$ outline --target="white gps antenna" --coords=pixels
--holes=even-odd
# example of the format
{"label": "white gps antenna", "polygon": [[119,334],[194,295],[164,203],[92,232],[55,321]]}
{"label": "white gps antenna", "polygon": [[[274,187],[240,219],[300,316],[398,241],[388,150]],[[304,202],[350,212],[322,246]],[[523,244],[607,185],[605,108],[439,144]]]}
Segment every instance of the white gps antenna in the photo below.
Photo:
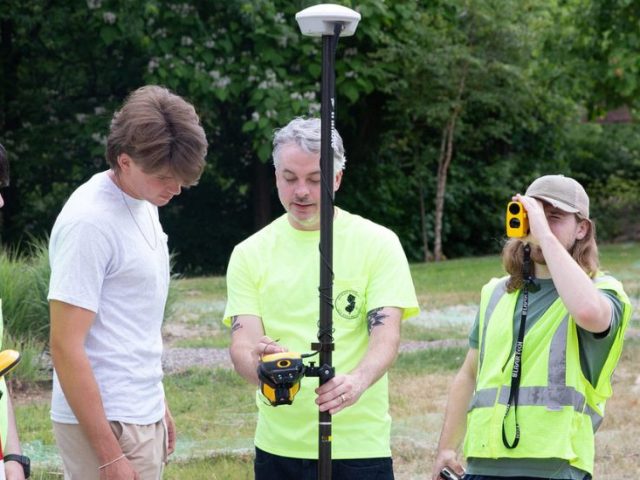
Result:
{"label": "white gps antenna", "polygon": [[342,24],[342,29],[339,36],[353,36],[361,17],[359,13],[349,8],[340,5],[330,4],[320,4],[305,9],[297,13],[295,17],[302,34],[308,36],[315,36],[334,35],[334,29],[336,24]]}

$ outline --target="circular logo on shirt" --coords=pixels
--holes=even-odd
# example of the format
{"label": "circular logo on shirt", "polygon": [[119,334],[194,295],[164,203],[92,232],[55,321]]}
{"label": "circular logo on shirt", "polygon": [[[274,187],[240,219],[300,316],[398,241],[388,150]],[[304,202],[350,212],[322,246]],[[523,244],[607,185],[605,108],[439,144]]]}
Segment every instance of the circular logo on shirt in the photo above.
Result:
{"label": "circular logo on shirt", "polygon": [[362,299],[359,293],[354,290],[344,290],[336,298],[335,305],[335,309],[340,316],[347,319],[354,319],[358,317],[360,313],[362,305]]}

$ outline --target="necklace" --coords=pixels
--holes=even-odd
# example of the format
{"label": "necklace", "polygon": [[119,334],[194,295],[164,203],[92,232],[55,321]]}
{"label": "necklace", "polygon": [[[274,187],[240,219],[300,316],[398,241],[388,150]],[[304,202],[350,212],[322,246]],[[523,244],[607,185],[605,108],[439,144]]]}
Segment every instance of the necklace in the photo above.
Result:
{"label": "necklace", "polygon": [[116,185],[120,191],[121,197],[132,219],[138,230],[147,244],[151,250],[155,250],[157,247],[157,232],[156,232],[154,220],[148,205],[146,207],[147,212],[148,212],[153,232],[153,246],[146,236],[143,230],[137,221],[126,199],[118,178],[114,173],[114,178]]}

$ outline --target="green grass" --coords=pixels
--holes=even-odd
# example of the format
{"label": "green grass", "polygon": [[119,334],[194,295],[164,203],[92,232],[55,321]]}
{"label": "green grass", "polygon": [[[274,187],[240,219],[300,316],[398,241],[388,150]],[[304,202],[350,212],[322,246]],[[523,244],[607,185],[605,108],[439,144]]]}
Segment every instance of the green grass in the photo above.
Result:
{"label": "green grass", "polygon": [[488,256],[451,260],[443,262],[411,264],[411,272],[420,302],[430,308],[440,308],[451,305],[475,303],[479,300],[479,293],[482,286],[489,278],[504,275],[500,261],[499,256]]}
{"label": "green grass", "polygon": [[163,480],[178,480],[199,478],[213,480],[249,480],[254,478],[253,473],[253,456],[249,454],[239,454],[235,455],[217,455],[210,458],[200,459],[192,459],[188,461],[173,462],[169,463],[163,476]]}
{"label": "green grass", "polygon": [[[177,426],[179,439],[176,452],[165,472],[164,479],[253,479],[252,466],[253,436],[256,418],[255,389],[231,370],[194,368],[179,374],[166,375],[165,388]],[[391,402],[394,425],[392,434],[394,454],[399,473],[396,478],[420,478],[429,462],[441,423],[445,400],[451,377],[461,364],[466,353],[466,347],[449,347],[402,353],[390,371]],[[482,286],[490,277],[504,275],[498,255],[425,264],[413,264],[411,268],[418,296],[428,319],[420,322],[408,321],[403,326],[402,335],[403,341],[463,340],[467,338],[468,322],[456,322],[452,317],[459,314],[450,307],[463,305],[465,318],[471,318]],[[220,323],[226,295],[224,277],[182,278],[173,281],[173,304],[165,328],[178,328],[183,333],[171,345],[186,348],[228,348],[230,331]],[[601,247],[602,266],[624,282],[627,292],[637,300],[640,295],[640,243]],[[49,398],[42,395],[32,402],[21,402],[16,410],[22,439],[27,445],[53,447],[54,442],[49,419]],[[627,365],[636,365],[640,350],[640,340],[631,339],[626,343],[622,361]],[[33,478],[45,480],[61,478],[56,468],[45,468],[36,461]],[[42,344],[35,343],[22,349],[32,351],[28,355],[37,356]],[[640,312],[635,311],[632,327],[640,328]],[[28,374],[37,379],[42,372]],[[619,386],[615,395],[622,397]]]}
{"label": "green grass", "polygon": [[40,442],[45,445],[54,445],[55,441],[51,427],[51,422],[49,416],[50,404],[48,396],[46,399],[40,399],[34,402],[24,403],[15,409],[15,413],[17,424],[19,428],[20,438],[22,443]]}
{"label": "green grass", "polygon": [[438,328],[432,328],[420,325],[409,321],[402,326],[401,336],[403,340],[422,341],[431,341],[449,339],[466,339],[468,335],[468,329],[466,326],[454,325],[439,325]]}
{"label": "green grass", "polygon": [[[253,479],[253,457],[248,454],[223,454],[214,456],[207,458],[194,458],[183,461],[170,461],[165,468],[163,476],[164,480],[204,479],[209,480],[249,480]],[[49,471],[37,468],[33,472],[30,478],[36,480],[62,480],[62,474],[56,471]]]}
{"label": "green grass", "polygon": [[[640,297],[640,242],[615,245],[606,245],[600,248],[601,262],[603,269],[609,272],[621,281],[624,285],[626,293],[635,298]],[[638,317],[638,311],[634,316]]]}
{"label": "green grass", "polygon": [[24,337],[15,337],[7,333],[4,338],[2,349],[10,349],[20,351],[20,362],[15,369],[10,374],[7,378],[16,379],[22,383],[36,383],[48,380],[51,376],[51,372],[42,366],[42,355],[45,351],[47,347],[45,342],[36,338]]}
{"label": "green grass", "polygon": [[184,278],[179,280],[178,282],[180,290],[185,293],[193,292],[199,296],[204,295],[202,296],[217,298],[224,298],[226,294],[226,283],[224,277],[195,277],[193,278]]}
{"label": "green grass", "polygon": [[[252,461],[250,457],[256,420],[255,389],[231,370],[192,368],[182,373],[165,376],[164,387],[177,427],[179,442],[163,478],[168,479],[196,478],[201,479],[234,479],[252,478]],[[49,418],[49,400],[45,399],[34,403],[22,404],[15,410],[23,444],[54,445],[54,441]],[[58,478],[56,468],[38,469],[34,478],[49,479]]]}
{"label": "green grass", "polygon": [[[411,265],[412,277],[421,302],[429,308],[441,308],[445,306],[478,302],[481,287],[492,277],[499,277],[505,275],[499,255],[488,256],[449,260],[444,262],[432,263],[417,263]],[[628,293],[637,296],[640,289],[640,242],[600,246],[601,267],[623,281]]]}
{"label": "green grass", "polygon": [[[165,380],[165,391],[170,403],[170,407],[178,425],[181,438],[187,442],[190,452],[185,450],[184,455],[198,451],[202,452],[225,449],[241,449],[250,447],[254,429],[256,413],[255,404],[255,388],[249,384],[232,370],[219,369],[213,370],[198,368],[192,368],[180,374],[167,376]],[[183,456],[183,452],[178,450],[178,457]]]}
{"label": "green grass", "polygon": [[230,337],[229,332],[212,332],[209,336],[185,339],[179,340],[174,343],[174,347],[185,348],[228,348],[230,344]]}
{"label": "green grass", "polygon": [[390,372],[391,375],[399,375],[412,376],[418,374],[440,372],[454,372],[458,370],[462,364],[467,351],[467,347],[448,347],[442,348],[422,350],[400,354]]}

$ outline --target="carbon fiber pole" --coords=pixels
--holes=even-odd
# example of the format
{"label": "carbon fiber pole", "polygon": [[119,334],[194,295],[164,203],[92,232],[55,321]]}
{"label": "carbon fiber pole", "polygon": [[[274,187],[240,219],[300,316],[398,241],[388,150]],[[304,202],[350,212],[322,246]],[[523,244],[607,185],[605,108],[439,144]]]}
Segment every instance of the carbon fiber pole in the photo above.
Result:
{"label": "carbon fiber pole", "polygon": [[[315,367],[313,361],[306,367],[305,376],[310,377],[319,376],[319,384],[323,385],[334,376],[335,370],[332,364],[332,353],[334,349],[333,334],[333,235],[334,199],[334,173],[332,140],[335,129],[335,53],[340,35],[349,36],[354,34],[361,16],[358,12],[340,5],[330,4],[319,4],[307,8],[297,13],[296,19],[304,36],[323,36],[321,98],[321,138],[320,159],[321,179],[320,218],[320,241],[319,248],[320,258],[319,313],[317,342],[312,343],[311,348],[319,354],[319,367]],[[332,420],[329,412],[320,412],[318,434],[318,480],[331,480],[332,472]]]}
{"label": "carbon fiber pole", "polygon": [[[320,310],[318,339],[319,343],[320,386],[333,377],[332,352],[334,347],[332,334],[333,328],[332,316],[333,308],[333,228],[334,206],[334,172],[332,138],[332,132],[335,127],[335,51],[342,25],[336,23],[333,36],[323,35],[321,98],[321,154],[320,158],[321,178],[320,259]],[[331,480],[332,444],[332,418],[330,412],[319,412],[319,441],[318,474],[319,480]]]}

